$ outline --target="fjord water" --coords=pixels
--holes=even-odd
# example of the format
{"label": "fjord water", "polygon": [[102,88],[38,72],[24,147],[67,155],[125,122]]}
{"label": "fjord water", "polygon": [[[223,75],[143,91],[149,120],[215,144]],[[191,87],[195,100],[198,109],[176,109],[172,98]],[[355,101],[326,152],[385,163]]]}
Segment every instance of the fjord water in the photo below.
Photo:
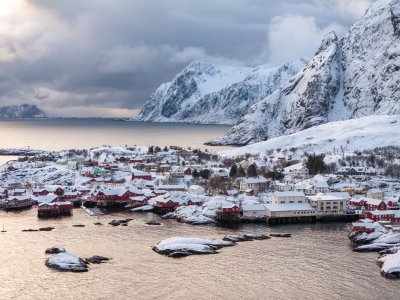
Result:
{"label": "fjord water", "polygon": [[[0,225],[5,225],[6,233],[0,233],[0,277],[2,281],[0,292],[0,299],[213,299],[398,299],[400,281],[388,280],[382,277],[376,264],[377,253],[356,253],[351,251],[352,246],[347,237],[348,229],[346,223],[339,223],[269,227],[263,224],[244,224],[234,228],[224,228],[212,225],[204,226],[194,226],[170,220],[161,220],[163,226],[149,226],[144,223],[149,220],[159,220],[154,214],[117,213],[100,217],[101,226],[96,226],[97,217],[91,217],[80,209],[74,209],[73,216],[51,220],[41,220],[36,217],[36,208],[20,212],[0,212]],[[275,231],[292,233],[292,237],[240,243],[236,246],[221,249],[219,254],[194,256],[176,259],[166,257],[153,252],[151,247],[164,238],[175,236],[198,237],[220,240],[224,235],[234,233],[270,233]],[[57,245],[63,246],[70,252],[84,258],[97,254],[113,258],[108,264],[91,265],[88,273],[70,273],[58,272],[47,268],[44,263],[48,256],[44,254],[45,249]],[[113,227],[107,223],[114,218],[134,218],[127,227]],[[22,232],[22,229],[37,228],[51,225],[57,229],[50,232]],[[78,228],[72,224],[82,224],[87,226]]]}
{"label": "fjord water", "polygon": [[56,151],[73,148],[85,148],[106,145],[118,146],[119,145],[144,145],[167,146],[171,145],[205,149],[223,150],[231,147],[214,147],[202,145],[207,141],[224,135],[230,127],[225,125],[199,125],[176,123],[127,122],[121,120],[105,119],[31,119],[27,120],[0,120],[0,148],[27,148],[43,150],[51,150]]}

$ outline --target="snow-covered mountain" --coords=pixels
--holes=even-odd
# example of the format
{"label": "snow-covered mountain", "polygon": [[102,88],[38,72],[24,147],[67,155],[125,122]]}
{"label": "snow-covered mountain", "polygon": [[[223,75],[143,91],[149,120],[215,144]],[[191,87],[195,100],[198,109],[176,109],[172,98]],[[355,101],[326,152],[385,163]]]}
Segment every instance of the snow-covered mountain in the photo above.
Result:
{"label": "snow-covered mountain", "polygon": [[296,153],[314,153],[333,154],[335,153],[339,155],[343,152],[348,152],[368,150],[378,147],[396,146],[400,146],[399,131],[400,133],[400,115],[374,115],[360,118],[333,122],[323,124],[295,133],[289,135],[272,138],[266,141],[260,142],[231,150],[219,151],[219,155],[223,157],[234,157],[243,156],[247,154],[259,155],[261,159],[269,156],[269,152],[279,149],[280,152],[291,151],[296,151]]}
{"label": "snow-covered mountain", "polygon": [[18,105],[4,106],[0,107],[0,119],[10,119],[31,118],[46,118],[46,114],[35,105],[23,104],[22,105]]}
{"label": "snow-covered mountain", "polygon": [[332,31],[326,36],[312,61],[300,72],[280,87],[271,95],[250,107],[248,111],[224,137],[211,142],[211,144],[238,144],[242,145],[254,143],[282,135],[289,134],[331,121],[342,120],[369,115],[386,114],[400,114],[400,0],[380,0],[373,4],[362,18],[353,25],[345,37],[340,42]]}
{"label": "snow-covered mountain", "polygon": [[306,65],[306,59],[299,59],[293,62],[277,67],[271,68],[264,65],[252,68],[226,66],[197,61],[189,65],[170,82],[161,85],[152,95],[139,114],[131,120],[162,122],[184,122],[208,124],[235,124],[241,116],[243,116],[251,105],[256,103],[272,93],[278,87],[289,79]]}

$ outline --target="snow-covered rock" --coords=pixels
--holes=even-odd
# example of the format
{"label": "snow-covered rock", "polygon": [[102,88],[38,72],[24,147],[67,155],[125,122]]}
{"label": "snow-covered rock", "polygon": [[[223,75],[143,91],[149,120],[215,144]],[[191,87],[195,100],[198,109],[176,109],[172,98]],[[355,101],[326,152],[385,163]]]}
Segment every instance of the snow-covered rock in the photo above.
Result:
{"label": "snow-covered rock", "polygon": [[234,144],[245,145],[296,132],[324,123],[369,115],[400,114],[400,91],[398,87],[400,83],[400,2],[396,0],[381,0],[373,3],[364,16],[353,25],[345,37],[340,42],[334,33],[327,34],[315,56],[304,69],[266,98],[250,107],[247,113],[229,130],[225,136],[210,142],[212,144]]}
{"label": "snow-covered rock", "polygon": [[248,234],[239,235],[229,234],[231,235],[226,235],[223,239],[224,241],[237,242],[247,241],[260,240],[270,239],[270,237],[266,235],[260,234],[252,234],[248,233]]}
{"label": "snow-covered rock", "polygon": [[353,249],[353,251],[358,252],[376,252],[380,251],[397,246],[395,244],[379,243],[373,243],[371,244],[370,244],[359,246]]}
{"label": "snow-covered rock", "polygon": [[233,243],[228,241],[210,240],[199,238],[172,237],[171,237],[164,240],[159,243],[153,247],[153,250],[160,254],[167,255],[173,257],[186,256],[194,254],[213,254],[217,253],[217,249],[221,248],[236,245]]}
{"label": "snow-covered rock", "polygon": [[306,63],[306,59],[299,59],[293,62],[274,68],[264,65],[253,68],[236,67],[219,65],[200,61],[194,61],[180,72],[172,81],[161,85],[152,95],[139,114],[131,120],[161,122],[184,122],[208,124],[235,124],[240,117],[244,115],[249,107],[269,95],[303,68]]}
{"label": "snow-covered rock", "polygon": [[198,225],[214,223],[216,222],[215,220],[202,214],[202,207],[200,206],[192,205],[190,206],[184,206],[178,207],[175,211],[168,213],[167,214],[163,216],[163,218],[170,219],[175,219],[180,222],[183,222],[188,223],[194,225]]}
{"label": "snow-covered rock", "polygon": [[379,258],[377,263],[381,266],[381,274],[384,276],[394,278],[400,278],[400,251],[397,251],[397,252],[393,254],[389,254],[385,255],[380,258]]}
{"label": "snow-covered rock", "polygon": [[18,105],[4,106],[0,107],[0,119],[11,119],[32,118],[46,118],[46,114],[35,105],[23,104],[22,105]]}
{"label": "snow-covered rock", "polygon": [[77,256],[73,254],[65,252],[63,253],[59,253],[54,255],[48,259],[47,260],[45,264],[49,267],[60,271],[83,272],[84,272],[88,271],[88,267],[86,262]]}

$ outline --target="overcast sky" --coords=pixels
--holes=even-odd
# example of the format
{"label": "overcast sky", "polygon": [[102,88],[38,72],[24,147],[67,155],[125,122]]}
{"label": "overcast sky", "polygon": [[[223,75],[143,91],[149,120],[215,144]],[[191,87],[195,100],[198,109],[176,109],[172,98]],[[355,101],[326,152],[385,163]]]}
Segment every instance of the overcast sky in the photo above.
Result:
{"label": "overcast sky", "polygon": [[374,0],[173,0],[0,0],[0,105],[29,103],[38,105],[50,116],[132,116],[140,109],[152,92],[163,82],[169,81],[186,65],[196,59],[241,66],[254,66],[260,64],[278,65],[302,56],[311,58],[318,47],[323,35],[333,29],[341,38],[354,21],[362,15]]}

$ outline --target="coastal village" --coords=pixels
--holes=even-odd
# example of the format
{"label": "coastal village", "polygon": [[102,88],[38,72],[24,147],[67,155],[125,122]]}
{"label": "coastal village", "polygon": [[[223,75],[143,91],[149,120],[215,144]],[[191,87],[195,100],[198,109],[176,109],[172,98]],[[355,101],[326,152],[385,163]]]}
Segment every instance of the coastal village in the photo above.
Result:
{"label": "coastal village", "polygon": [[[24,152],[20,149],[18,159],[10,161],[0,167],[0,207],[5,210],[36,209],[38,218],[52,218],[72,215],[74,209],[83,209],[89,216],[98,216],[118,211],[127,211],[133,213],[152,212],[163,218],[196,225],[219,223],[259,222],[271,226],[285,224],[325,222],[348,222],[350,231],[349,238],[356,244],[368,244],[355,247],[352,251],[383,251],[378,261],[383,275],[389,277],[399,277],[400,221],[400,184],[398,172],[399,159],[397,148],[390,147],[368,151],[326,156],[306,153],[298,154],[295,149],[271,150],[263,156],[246,155],[240,156],[229,156],[211,151],[178,147],[136,146],[115,147],[105,146],[89,149],[74,149],[57,152],[36,151]],[[162,250],[157,247],[152,250],[176,257],[189,255],[193,252],[180,250],[171,252]],[[251,240],[255,238],[268,238],[263,236],[232,236],[225,237],[231,240]],[[111,225],[127,225],[128,220],[112,220]],[[214,243],[204,239],[200,243]],[[287,236],[283,232],[278,236]],[[216,250],[209,249],[209,254]]]}
{"label": "coastal village", "polygon": [[351,230],[370,232],[374,230],[370,222],[385,221],[395,225],[400,224],[400,184],[398,179],[382,175],[382,170],[369,166],[341,166],[331,173],[323,173],[320,169],[312,170],[306,166],[310,161],[290,158],[291,154],[271,153],[270,159],[258,160],[253,157],[223,158],[214,152],[172,147],[102,147],[86,150],[71,150],[59,152],[40,152],[30,156],[21,155],[17,161],[12,161],[2,166],[1,174],[0,202],[2,207],[8,210],[26,208],[37,203],[38,217],[70,215],[74,207],[92,208],[97,208],[97,213],[121,209],[129,209],[135,211],[152,211],[164,216],[195,224],[219,222],[265,222],[269,224],[304,223],[319,221],[354,221]]}

